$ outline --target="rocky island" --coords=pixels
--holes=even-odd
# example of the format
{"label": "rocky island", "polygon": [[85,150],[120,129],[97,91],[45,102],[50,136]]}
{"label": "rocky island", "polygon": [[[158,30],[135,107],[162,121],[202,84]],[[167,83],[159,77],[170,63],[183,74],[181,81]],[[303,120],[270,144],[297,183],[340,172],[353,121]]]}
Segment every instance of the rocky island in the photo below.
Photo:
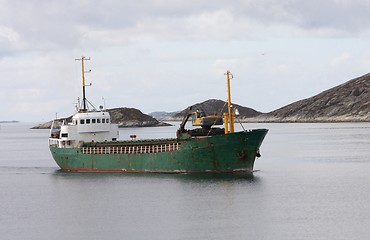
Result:
{"label": "rocky island", "polygon": [[[158,121],[158,120],[148,115],[144,114],[139,110],[134,108],[127,108],[121,107],[123,108],[119,108],[107,109],[110,114],[112,122],[118,124],[118,126],[122,128],[125,127],[146,127],[165,126],[169,126],[170,124]],[[52,121],[40,124],[31,129],[47,129],[51,127]],[[65,118],[61,118],[54,120],[54,124],[61,125],[64,121],[68,122],[71,121],[72,116]]]}
{"label": "rocky island", "polygon": [[[312,97],[295,102],[273,111],[266,113],[262,113],[251,108],[243,106],[233,103],[233,106],[239,111],[238,121],[245,122],[357,122],[370,121],[370,73],[369,73],[322,92]],[[120,127],[144,127],[163,126],[170,125],[162,121],[181,121],[186,113],[186,109],[170,113],[166,112],[156,112],[149,115],[143,114],[140,110],[133,108],[122,108],[107,109],[110,114],[113,123],[117,123]],[[201,103],[197,103],[192,106],[202,107],[206,114],[211,115],[215,114],[222,115],[226,110],[226,102],[221,100],[211,99]],[[36,129],[43,128],[50,128],[52,121],[32,127]],[[71,117],[56,120],[57,124],[61,124],[64,120],[69,121]]]}
{"label": "rocky island", "polygon": [[[227,102],[221,100],[215,99],[211,99],[206,101],[192,105],[196,109],[202,109],[208,115],[216,115],[223,116],[223,113],[227,112]],[[156,113],[156,118],[159,119],[167,121],[181,121],[184,117],[186,114],[188,107],[185,109],[172,113],[161,113],[163,114]],[[240,117],[244,118],[248,118],[257,116],[261,114],[261,112],[259,112],[251,108],[242,106],[234,103],[233,106],[238,110],[239,114]]]}
{"label": "rocky island", "polygon": [[[273,111],[266,113],[262,113],[253,109],[245,107],[232,103],[238,110],[240,114],[237,119],[242,122],[353,122],[370,121],[370,74],[364,75],[322,92],[312,97],[295,102]],[[220,114],[226,110],[223,110],[225,103],[224,101],[212,99],[204,102],[195,104],[201,106],[207,114]],[[156,118],[168,121],[180,121],[184,115],[186,110],[182,110],[174,113],[156,113]]]}
{"label": "rocky island", "polygon": [[250,118],[244,118],[245,121],[254,122],[357,122],[370,121],[370,73],[359,77],[325,91],[312,97],[298,101],[276,110]]}

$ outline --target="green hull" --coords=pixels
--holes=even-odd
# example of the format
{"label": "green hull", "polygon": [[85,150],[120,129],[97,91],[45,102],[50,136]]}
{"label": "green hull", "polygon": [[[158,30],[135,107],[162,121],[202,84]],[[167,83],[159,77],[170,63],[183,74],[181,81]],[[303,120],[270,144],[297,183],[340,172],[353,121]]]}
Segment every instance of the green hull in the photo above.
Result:
{"label": "green hull", "polygon": [[124,141],[104,143],[86,143],[82,146],[78,148],[61,148],[51,145],[50,148],[53,157],[62,170],[70,171],[89,172],[147,172],[170,173],[193,173],[216,172],[246,172],[253,171],[254,162],[256,157],[259,153],[260,146],[268,130],[266,129],[258,129],[250,131],[240,132],[230,134],[184,140],[173,139],[131,141]]}

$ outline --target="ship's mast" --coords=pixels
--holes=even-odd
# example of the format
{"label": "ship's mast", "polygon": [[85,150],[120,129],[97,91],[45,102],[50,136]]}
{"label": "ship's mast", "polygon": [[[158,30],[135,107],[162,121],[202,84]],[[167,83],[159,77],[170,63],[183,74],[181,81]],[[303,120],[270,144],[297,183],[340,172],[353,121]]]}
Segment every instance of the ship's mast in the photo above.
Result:
{"label": "ship's mast", "polygon": [[81,59],[74,59],[76,60],[80,60],[82,64],[82,83],[83,97],[82,101],[83,105],[83,109],[79,110],[85,112],[87,111],[87,103],[85,91],[85,74],[84,65],[84,61],[89,60],[90,60],[90,58],[86,58],[83,56],[82,55]]}
{"label": "ship's mast", "polygon": [[233,77],[233,76],[228,69],[225,75],[226,75],[227,84],[228,98],[228,112],[226,113],[224,113],[225,134],[232,133],[234,133],[234,115],[231,102],[231,96],[230,85],[230,81]]}

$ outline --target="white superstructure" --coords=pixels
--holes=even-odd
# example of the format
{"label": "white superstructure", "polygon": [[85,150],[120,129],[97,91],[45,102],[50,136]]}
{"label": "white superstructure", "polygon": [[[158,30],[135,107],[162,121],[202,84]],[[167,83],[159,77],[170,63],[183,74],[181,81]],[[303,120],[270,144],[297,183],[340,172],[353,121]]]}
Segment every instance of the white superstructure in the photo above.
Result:
{"label": "white superstructure", "polygon": [[119,133],[117,124],[113,124],[112,125],[109,112],[104,111],[102,106],[99,111],[95,110],[91,111],[88,110],[88,102],[86,98],[85,93],[84,61],[86,60],[90,60],[90,58],[86,59],[83,55],[82,58],[77,60],[81,60],[82,64],[82,91],[83,89],[82,107],[78,112],[73,115],[72,120],[73,121],[66,123],[64,121],[60,129],[54,129],[54,121],[51,130],[49,140],[49,145],[55,145],[61,148],[68,148],[77,147],[84,142],[94,142],[117,141]]}
{"label": "white superstructure", "polygon": [[51,136],[49,140],[49,145],[58,145],[58,147],[66,147],[66,148],[79,146],[79,143],[84,142],[94,142],[115,141],[118,139],[119,133],[117,124],[111,124],[110,113],[103,111],[97,111],[93,112],[79,112],[72,116],[72,121],[67,123],[63,123],[60,129],[60,133],[54,135],[54,138],[52,133],[50,134]]}

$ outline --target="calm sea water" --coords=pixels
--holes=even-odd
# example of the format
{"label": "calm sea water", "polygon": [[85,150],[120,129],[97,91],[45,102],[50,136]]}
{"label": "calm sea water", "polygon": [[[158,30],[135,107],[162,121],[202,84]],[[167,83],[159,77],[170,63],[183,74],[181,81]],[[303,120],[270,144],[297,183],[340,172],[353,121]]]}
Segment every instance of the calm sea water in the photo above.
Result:
{"label": "calm sea water", "polygon": [[[67,173],[59,171],[49,152],[47,144],[48,130],[30,130],[31,124],[0,124],[0,239],[162,239],[309,239],[370,239],[370,123],[304,124],[245,124],[246,128],[266,127],[270,129],[261,149],[262,157],[256,161],[255,167],[258,171],[251,175],[234,175],[212,174],[182,175],[79,173]],[[135,134],[140,138],[173,137],[176,127],[121,129],[121,138],[125,139],[131,134]]]}

